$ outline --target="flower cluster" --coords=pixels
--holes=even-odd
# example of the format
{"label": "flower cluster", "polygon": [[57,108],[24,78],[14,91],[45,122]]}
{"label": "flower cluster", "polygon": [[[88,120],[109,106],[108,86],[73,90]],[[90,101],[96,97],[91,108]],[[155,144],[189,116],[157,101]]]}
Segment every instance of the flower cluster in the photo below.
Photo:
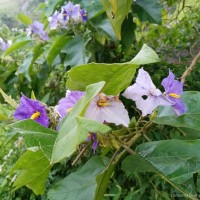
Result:
{"label": "flower cluster", "polygon": [[40,37],[40,39],[45,40],[43,41],[47,41],[49,39],[48,34],[48,33],[44,31],[44,24],[41,23],[37,21],[34,21],[27,29],[27,35],[30,36],[32,34],[34,34]]}
{"label": "flower cluster", "polygon": [[[142,113],[142,117],[152,113],[158,106],[172,106],[177,116],[178,115],[183,114],[186,110],[185,104],[181,101],[181,96],[183,89],[183,84],[176,80],[174,74],[169,70],[169,76],[163,80],[161,84],[164,86],[165,92],[163,93],[154,85],[149,74],[141,68],[136,79],[136,81],[133,85],[128,87],[123,94],[126,98],[131,99],[136,102],[136,106]],[[91,119],[96,121],[100,123],[113,123],[116,125],[122,125],[128,127],[130,121],[128,113],[123,104],[120,100],[118,96],[109,96],[103,93],[98,93],[91,101],[85,113],[85,118]],[[32,119],[44,126],[48,128],[49,122],[45,107],[39,101],[30,99],[26,97],[22,94],[19,107],[15,110],[14,117],[19,120],[28,119]],[[67,90],[66,97],[61,99],[55,107],[54,112],[58,114],[61,120],[72,110],[74,106],[81,97],[85,95],[85,92],[77,91],[71,91]],[[88,133],[88,141],[94,141],[92,146],[94,153],[98,145],[98,142],[96,133]]]}
{"label": "flower cluster", "polygon": [[0,49],[3,51],[5,51],[11,46],[12,42],[13,41],[9,40],[6,42],[0,37]]}
{"label": "flower cluster", "polygon": [[48,19],[50,23],[50,29],[56,29],[59,27],[65,28],[67,29],[69,24],[72,22],[73,23],[78,24],[78,23],[87,21],[87,14],[86,10],[82,9],[81,9],[79,4],[75,4],[75,5],[71,2],[69,1],[67,4],[61,7],[61,11],[60,12],[56,11],[55,10],[54,14],[50,17]]}
{"label": "flower cluster", "polygon": [[142,116],[145,116],[152,113],[158,106],[172,106],[176,114],[179,115],[184,113],[186,109],[185,105],[182,101],[180,97],[182,93],[183,89],[183,84],[176,80],[174,75],[170,70],[169,72],[169,76],[162,81],[162,84],[165,90],[165,91],[164,95],[160,90],[156,88],[151,79],[150,75],[142,68],[141,70],[140,68],[138,75],[136,79],[136,83],[126,89],[123,95],[124,96],[129,99],[131,99],[136,102],[136,106],[138,109],[142,111]]}

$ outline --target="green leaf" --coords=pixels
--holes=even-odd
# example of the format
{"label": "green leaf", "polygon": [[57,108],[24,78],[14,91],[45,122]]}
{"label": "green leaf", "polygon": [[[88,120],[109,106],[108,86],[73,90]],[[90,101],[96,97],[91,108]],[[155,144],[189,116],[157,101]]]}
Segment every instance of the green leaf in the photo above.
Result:
{"label": "green leaf", "polygon": [[7,55],[16,50],[24,46],[31,41],[31,39],[26,37],[24,37],[16,41],[5,51],[5,55]]}
{"label": "green leaf", "polygon": [[23,134],[23,139],[24,137],[25,143],[27,148],[32,147],[37,147],[41,148],[41,149],[47,158],[48,159],[50,160],[51,158],[53,147],[54,144],[57,136],[57,132],[47,128],[41,125],[33,120],[22,120],[24,121],[19,121],[11,125],[14,129],[16,129],[19,133]]}
{"label": "green leaf", "polygon": [[127,174],[131,174],[137,172],[153,172],[158,173],[159,171],[148,162],[142,157],[136,154],[137,155],[131,155],[125,158],[123,162],[122,163],[122,167],[121,165],[122,170],[124,170]]}
{"label": "green leaf", "polygon": [[131,64],[142,65],[152,63],[159,62],[160,60],[158,56],[154,50],[145,44],[142,47],[142,48],[139,52],[130,62]]}
{"label": "green leaf", "polygon": [[0,119],[1,121],[8,120],[9,120],[9,119],[12,115],[12,111],[9,110],[2,105],[0,103]]}
{"label": "green leaf", "polygon": [[182,140],[170,139],[172,140],[167,140],[152,142],[145,143],[138,146],[137,145],[136,151],[139,155],[143,157],[149,162],[157,169],[162,172],[165,176],[177,184],[180,184],[186,181],[192,177],[194,172],[200,172],[200,157],[199,152],[200,144],[200,140]]}
{"label": "green leaf", "polygon": [[123,0],[125,1],[119,0],[101,0],[103,6],[112,25],[117,38],[120,40],[121,40],[121,27],[123,22],[125,18],[128,14],[131,8],[131,6],[133,2],[132,0]]}
{"label": "green leaf", "polygon": [[179,136],[176,138],[174,139],[183,139],[181,140],[185,139],[189,140],[200,139],[200,131],[198,130],[196,130],[188,128],[179,128],[177,129],[181,132],[180,136]]}
{"label": "green leaf", "polygon": [[70,41],[67,44],[62,50],[62,53],[66,53],[67,54],[64,62],[64,66],[68,66],[70,65],[72,67],[83,64],[87,63],[91,55],[89,51],[86,48],[87,43],[92,39],[90,38],[84,38],[78,35],[77,35]]}
{"label": "green leaf", "polygon": [[[161,158],[163,162],[163,164],[161,168],[159,160],[160,158],[158,155],[158,165],[154,165],[145,155],[141,155],[135,154],[136,155],[131,155],[125,158],[122,163],[122,170],[123,170],[128,174],[126,175],[130,175],[136,172],[142,172],[144,173],[149,172],[153,172],[160,176],[162,179],[170,184],[176,189],[183,194],[183,196],[190,198],[188,199],[196,200],[195,196],[197,195],[195,194],[193,195],[191,191],[191,188],[188,188],[187,181],[186,184],[187,185],[179,184],[175,181],[170,179],[166,173],[165,169],[166,170],[167,170],[169,166],[171,170],[172,162],[174,161],[172,158],[171,162],[169,161],[168,163],[168,159],[170,159],[170,155],[167,157],[165,162],[164,162],[166,154],[163,154],[163,152],[160,152]],[[152,150],[151,147],[150,142],[149,144],[149,148],[150,152]],[[140,150],[138,150],[138,153],[141,154]],[[183,162],[180,157],[181,162]],[[141,145],[139,145],[139,149]],[[154,157],[151,158],[154,159]],[[173,164],[176,165],[176,163]],[[195,191],[195,190],[196,189],[192,190]]]}
{"label": "green leaf", "polygon": [[49,162],[45,156],[42,151],[39,150],[35,152],[31,151],[26,151],[19,159],[12,170],[12,172],[16,170],[21,170],[20,174],[19,175],[12,186],[15,187],[14,191],[23,186],[26,186],[32,190],[37,195],[42,194],[40,195],[44,194],[45,188],[45,183],[48,176],[50,170],[50,166]]}
{"label": "green leaf", "polygon": [[5,101],[14,108],[17,108],[18,106],[18,104],[14,101],[16,100],[12,99],[12,97],[7,95],[0,87],[0,92],[2,95]]}
{"label": "green leaf", "polygon": [[105,35],[108,39],[113,39],[111,40],[116,41],[117,39],[114,32],[113,28],[110,23],[110,22],[107,18],[105,19],[100,16],[100,17],[97,18],[97,17],[91,20],[90,21],[91,25],[96,29],[99,34]]}
{"label": "green leaf", "polygon": [[118,94],[129,86],[139,65],[142,64],[146,64],[150,63],[157,62],[159,59],[157,55],[151,48],[146,45],[144,45],[140,51],[130,62],[122,63],[104,64],[106,63],[91,63],[75,67],[68,72],[69,78],[67,82],[67,87],[71,90],[85,90],[86,86],[93,83],[100,81],[106,81],[106,83],[104,87],[102,92],[103,92],[108,95],[118,95]]}
{"label": "green leaf", "polygon": [[98,132],[105,133],[111,130],[111,128],[103,124],[101,124],[95,121],[88,119],[78,116],[76,116],[76,120],[78,125],[82,130],[83,128],[83,131],[88,133],[89,132]]}
{"label": "green leaf", "polygon": [[130,51],[131,47],[133,44],[133,42],[135,38],[135,32],[134,32],[136,28],[136,24],[133,21],[133,17],[130,13],[127,18],[124,21],[122,25],[122,29],[121,33],[122,37],[121,44],[122,42],[122,48],[126,55],[129,51]]}
{"label": "green leaf", "polygon": [[160,1],[158,0],[150,0],[152,1],[146,0],[138,0],[134,2],[134,7],[135,5],[135,4],[139,6],[135,9],[134,10],[137,14],[140,20],[143,21],[149,21],[153,23],[161,24],[162,20],[162,7],[163,7]]}
{"label": "green leaf", "polygon": [[108,159],[95,156],[90,159],[81,169],[73,173],[72,173],[62,180],[56,183],[54,187],[48,191],[48,198],[51,200],[68,200],[66,199],[73,200],[94,200],[96,187],[97,187],[97,176],[104,172],[108,163]]}
{"label": "green leaf", "polygon": [[112,64],[98,63],[90,63],[88,64],[79,66],[72,69],[68,72],[69,78],[67,82],[67,87],[71,90],[85,90],[86,86],[93,83],[100,81],[106,81],[105,87],[104,87],[102,92],[103,92],[108,95],[117,95],[123,90],[130,84],[132,80],[138,65],[134,65],[129,63],[116,63]]}
{"label": "green leaf", "polygon": [[17,20],[18,18],[23,24],[27,26],[31,24],[32,24],[32,20],[26,15],[22,14],[18,14],[17,16]]}
{"label": "green leaf", "polygon": [[87,10],[89,22],[91,18],[92,19],[93,19],[97,17],[103,13],[104,13],[104,11],[102,5],[100,1],[81,1],[81,4],[83,8]]}
{"label": "green leaf", "polygon": [[90,102],[102,89],[105,83],[106,82],[101,82],[91,85],[89,85],[86,89],[86,95],[81,98],[73,108],[69,115],[64,119],[62,124],[61,125],[54,147],[52,156],[51,163],[55,163],[66,157],[70,157],[77,149],[78,145],[87,140],[88,135],[89,131],[102,133],[107,132],[111,129],[110,128],[103,124],[87,119],[81,118],[82,115],[83,117],[86,110],[86,109]]}
{"label": "green leaf", "polygon": [[158,113],[156,117],[153,121],[154,122],[158,124],[164,124],[173,126],[178,127],[183,127],[198,130],[200,130],[200,92],[196,92],[188,91],[189,92],[184,92],[182,96],[182,99],[186,106],[186,112],[183,114],[177,117],[171,107],[161,107],[158,109]]}
{"label": "green leaf", "polygon": [[106,191],[107,187],[108,184],[115,168],[116,164],[115,163],[111,165],[104,170],[103,173],[99,174],[96,179],[97,183],[97,185],[95,193],[95,198],[93,199],[98,200],[102,200]]}
{"label": "green leaf", "polygon": [[52,65],[53,62],[56,57],[61,51],[62,48],[70,41],[71,37],[69,36],[62,35],[62,36],[56,38],[56,40],[54,37],[54,41],[53,44],[52,44],[49,52],[47,57],[47,61],[49,65]]}

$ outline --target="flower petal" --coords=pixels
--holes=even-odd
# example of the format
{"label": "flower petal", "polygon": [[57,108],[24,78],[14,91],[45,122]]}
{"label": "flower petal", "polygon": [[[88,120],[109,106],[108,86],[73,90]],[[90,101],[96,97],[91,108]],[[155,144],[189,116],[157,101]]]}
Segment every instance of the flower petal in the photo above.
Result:
{"label": "flower petal", "polygon": [[55,108],[55,112],[59,114],[60,117],[64,117],[67,113],[67,110],[73,107],[77,102],[85,93],[80,91],[70,91],[68,90],[66,94],[66,97],[61,99],[58,103],[57,107],[56,105]]}
{"label": "flower petal", "polygon": [[37,100],[33,100],[28,98],[24,95],[22,93],[22,97],[20,99],[20,104],[17,108],[14,113],[14,118],[19,120],[30,119],[33,114],[39,111],[40,115],[38,118],[34,119],[37,122],[46,127],[48,127],[49,123],[49,120],[47,115],[46,112],[45,106],[41,105],[41,103]]}
{"label": "flower petal", "polygon": [[175,111],[176,115],[178,116],[186,112],[186,107],[184,103],[180,100],[179,101],[175,101],[177,102],[172,106],[174,111]]}
{"label": "flower petal", "polygon": [[123,95],[124,96],[129,99],[131,99],[135,101],[139,100],[142,96],[148,96],[153,95],[158,96],[162,94],[160,90],[156,88],[151,79],[150,75],[146,71],[141,68],[138,73],[138,75],[136,79],[136,83],[131,86],[128,87],[125,91]]}
{"label": "flower petal", "polygon": [[182,83],[177,80],[175,80],[175,75],[170,71],[169,70],[169,74],[167,78],[163,79],[162,83],[161,83],[165,89],[165,91],[167,94],[174,93],[180,95],[182,94],[183,90],[183,83]]}
{"label": "flower petal", "polygon": [[163,95],[159,95],[161,96],[150,96],[145,100],[141,98],[137,101],[136,102],[136,107],[140,110],[142,111],[142,115],[143,117],[147,115],[152,113],[154,110],[155,109],[160,105],[165,106],[169,106],[173,104],[173,102],[171,101]]}
{"label": "flower petal", "polygon": [[111,123],[116,123],[114,124],[119,125],[121,124],[127,127],[130,122],[130,121],[127,110],[125,108],[121,101],[117,100],[114,100],[114,99],[110,101],[110,105],[101,107],[102,106],[98,106],[97,101],[98,103],[99,98],[97,95],[90,103],[85,114],[85,117],[99,122],[102,123],[106,122]]}

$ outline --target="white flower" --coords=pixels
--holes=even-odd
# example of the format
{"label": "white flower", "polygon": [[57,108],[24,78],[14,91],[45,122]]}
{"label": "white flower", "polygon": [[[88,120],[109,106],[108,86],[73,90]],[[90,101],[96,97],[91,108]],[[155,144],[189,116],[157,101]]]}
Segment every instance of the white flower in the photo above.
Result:
{"label": "white flower", "polygon": [[127,110],[125,108],[123,104],[119,99],[118,96],[114,97],[115,96],[106,96],[105,94],[101,93],[95,97],[90,103],[85,114],[85,117],[99,122],[102,123],[106,122],[111,123],[116,123],[114,124],[119,125],[121,124],[125,126],[127,128],[130,122],[130,121]]}

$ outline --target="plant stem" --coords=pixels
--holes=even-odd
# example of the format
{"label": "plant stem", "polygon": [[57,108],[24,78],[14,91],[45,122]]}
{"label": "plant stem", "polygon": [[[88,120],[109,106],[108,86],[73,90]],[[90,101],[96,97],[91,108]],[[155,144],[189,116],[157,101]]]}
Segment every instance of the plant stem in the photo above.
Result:
{"label": "plant stem", "polygon": [[184,83],[186,78],[191,72],[194,68],[196,64],[200,59],[200,51],[194,58],[191,63],[190,65],[183,74],[181,78],[181,82]]}
{"label": "plant stem", "polygon": [[85,146],[78,155],[72,163],[71,165],[74,166],[81,157],[86,150],[90,144],[90,143],[86,144]]}

